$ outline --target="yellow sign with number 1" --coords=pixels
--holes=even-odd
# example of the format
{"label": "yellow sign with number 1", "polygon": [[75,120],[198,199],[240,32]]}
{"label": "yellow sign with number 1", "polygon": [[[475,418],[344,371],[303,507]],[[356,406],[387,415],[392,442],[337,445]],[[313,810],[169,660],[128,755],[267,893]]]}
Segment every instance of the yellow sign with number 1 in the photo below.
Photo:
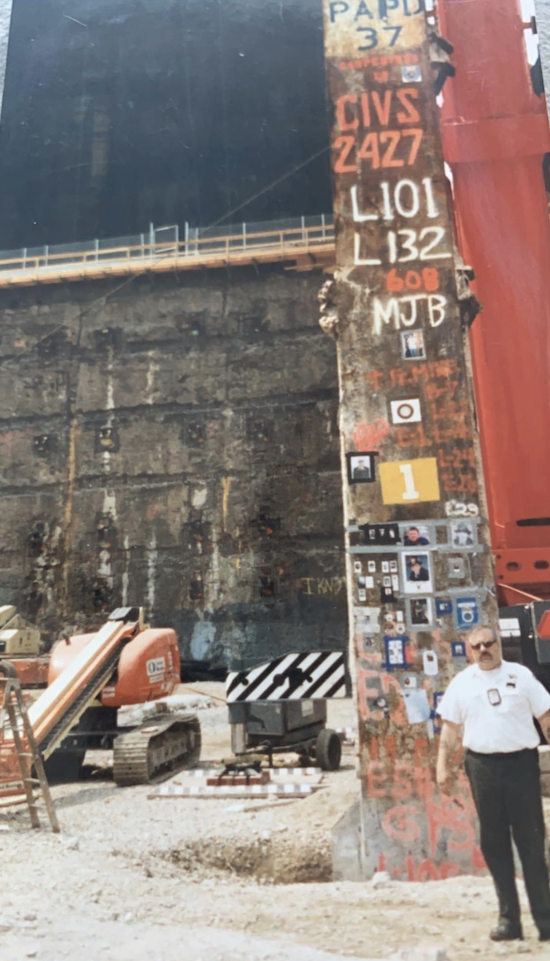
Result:
{"label": "yellow sign with number 1", "polygon": [[411,504],[419,502],[434,501],[440,501],[440,492],[436,458],[422,458],[406,461],[380,463],[379,468],[379,473],[382,490],[383,504]]}

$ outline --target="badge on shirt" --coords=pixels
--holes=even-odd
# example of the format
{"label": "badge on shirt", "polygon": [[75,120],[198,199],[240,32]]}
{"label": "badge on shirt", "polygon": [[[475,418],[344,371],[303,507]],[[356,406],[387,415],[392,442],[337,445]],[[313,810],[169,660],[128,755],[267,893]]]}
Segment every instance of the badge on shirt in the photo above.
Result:
{"label": "badge on shirt", "polygon": [[487,694],[489,702],[492,706],[496,706],[500,704],[502,699],[500,693],[497,688],[487,690]]}

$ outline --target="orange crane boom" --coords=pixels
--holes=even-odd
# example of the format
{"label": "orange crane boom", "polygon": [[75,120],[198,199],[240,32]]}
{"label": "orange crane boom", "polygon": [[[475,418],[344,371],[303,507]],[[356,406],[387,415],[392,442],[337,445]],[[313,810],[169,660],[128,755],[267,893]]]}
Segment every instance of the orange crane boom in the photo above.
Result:
{"label": "orange crane boom", "polygon": [[[148,718],[143,727],[118,728],[116,709],[123,704],[155,703],[159,697],[173,692],[180,679],[180,664],[177,638],[173,630],[145,628],[142,608],[117,608],[98,632],[59,642],[53,653],[50,665],[50,685],[28,710],[30,724],[38,749],[45,760],[62,746],[62,756],[82,759],[87,747],[114,748],[115,779],[119,784],[146,783],[169,775],[175,770],[195,763],[200,753],[200,727],[194,713],[167,714],[166,704],[158,704],[158,717]],[[0,793],[7,793],[20,778],[19,760],[12,731],[7,728],[0,732]]]}

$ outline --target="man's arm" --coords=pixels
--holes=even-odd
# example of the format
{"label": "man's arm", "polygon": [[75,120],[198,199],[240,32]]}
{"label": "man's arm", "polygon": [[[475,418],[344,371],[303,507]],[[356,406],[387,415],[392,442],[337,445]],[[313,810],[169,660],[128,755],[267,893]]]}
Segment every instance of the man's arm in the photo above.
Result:
{"label": "man's arm", "polygon": [[[455,752],[460,732],[460,725],[444,720],[440,739],[436,773],[437,784],[443,793],[447,795],[451,794],[453,789],[454,777],[452,770],[452,758]],[[550,711],[548,720],[550,725]]]}
{"label": "man's arm", "polygon": [[549,744],[550,742],[550,710],[549,710],[537,719],[539,723],[544,736]]}

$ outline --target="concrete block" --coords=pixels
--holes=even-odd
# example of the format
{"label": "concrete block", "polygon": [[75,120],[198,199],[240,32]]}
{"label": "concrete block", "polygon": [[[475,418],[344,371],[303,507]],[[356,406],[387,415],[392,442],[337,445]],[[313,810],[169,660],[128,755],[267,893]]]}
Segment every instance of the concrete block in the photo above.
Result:
{"label": "concrete block", "polygon": [[357,800],[345,813],[336,824],[332,832],[332,858],[333,880],[361,881],[368,880],[367,870],[364,861],[361,822],[359,787],[359,783],[357,787],[358,795]]}

